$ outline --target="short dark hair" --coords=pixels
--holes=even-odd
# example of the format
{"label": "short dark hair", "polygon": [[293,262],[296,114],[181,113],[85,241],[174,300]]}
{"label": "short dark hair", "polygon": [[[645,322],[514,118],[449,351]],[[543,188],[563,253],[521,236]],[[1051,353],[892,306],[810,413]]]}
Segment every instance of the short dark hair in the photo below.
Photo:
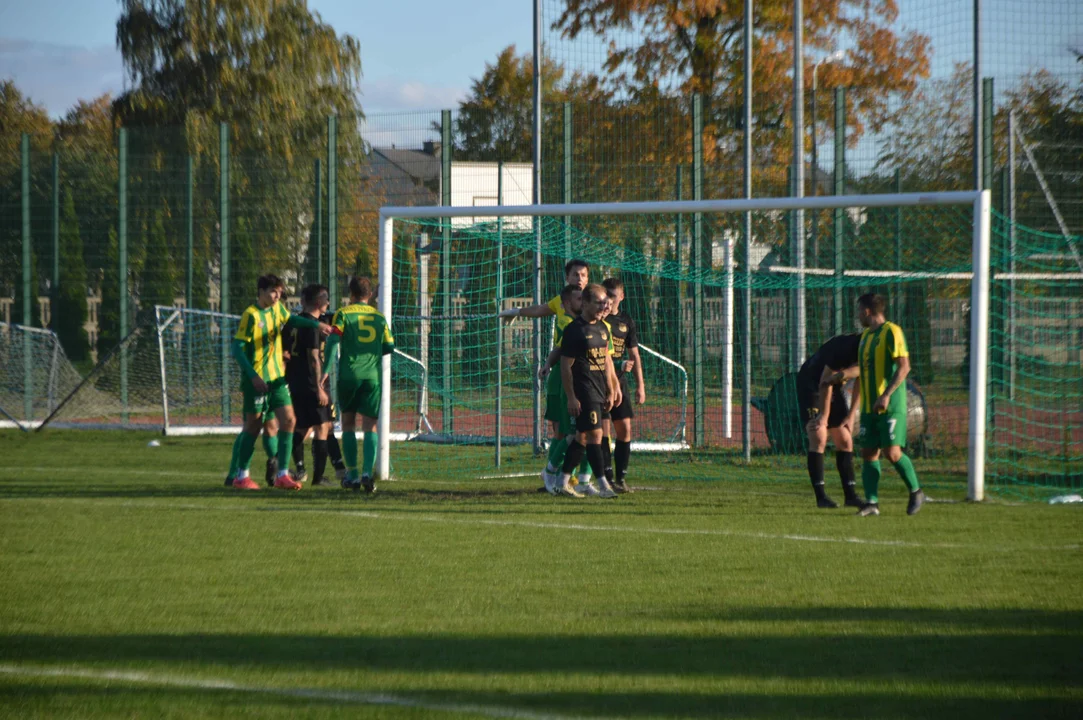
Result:
{"label": "short dark hair", "polygon": [[618,278],[612,277],[604,280],[602,284],[606,289],[608,291],[624,290],[624,283]]}
{"label": "short dark hair", "polygon": [[302,291],[301,298],[304,305],[310,307],[317,307],[328,301],[329,297],[329,291],[327,287],[321,284],[314,284],[307,285]]}
{"label": "short dark hair", "polygon": [[602,285],[595,283],[590,283],[583,290],[584,300],[588,295],[595,295],[600,294],[603,298],[606,297],[606,290]]}
{"label": "short dark hair", "polygon": [[875,315],[884,314],[887,305],[886,300],[882,295],[872,293],[866,293],[858,298],[857,302],[859,307],[870,310]]}
{"label": "short dark hair", "polygon": [[566,302],[573,293],[581,291],[577,285],[569,284],[562,288],[560,295],[562,302]]}
{"label": "short dark hair", "polygon": [[349,289],[352,298],[370,298],[373,293],[373,284],[371,279],[367,276],[356,276],[350,279]]}
{"label": "short dark hair", "polygon": [[579,267],[585,267],[589,273],[590,266],[588,262],[582,259],[571,259],[565,264],[564,269],[565,278],[573,269]]}
{"label": "short dark hair", "polygon": [[284,287],[283,281],[276,275],[268,273],[259,277],[257,283],[258,290],[261,291],[280,287]]}

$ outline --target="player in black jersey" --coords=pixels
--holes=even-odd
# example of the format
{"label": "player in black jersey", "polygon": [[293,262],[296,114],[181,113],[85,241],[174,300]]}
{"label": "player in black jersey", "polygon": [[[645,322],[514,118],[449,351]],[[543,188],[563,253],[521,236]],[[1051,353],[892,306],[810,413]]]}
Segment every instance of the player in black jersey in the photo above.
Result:
{"label": "player in black jersey", "polygon": [[843,393],[845,383],[858,377],[858,352],[860,334],[844,334],[832,338],[822,345],[802,366],[798,374],[797,387],[799,410],[808,434],[808,470],[819,508],[837,508],[837,504],[826,495],[824,484],[824,453],[829,434],[836,447],[836,464],[843,486],[846,506],[861,507],[863,503],[857,495],[853,462],[853,430],[857,417],[858,403],[849,406]]}
{"label": "player in black jersey", "polygon": [[633,402],[625,374],[632,372],[636,380],[635,404],[643,404],[646,398],[644,381],[635,321],[619,306],[625,297],[623,282],[616,278],[608,278],[602,283],[606,289],[610,306],[610,314],[606,319],[612,335],[613,349],[613,363],[621,393],[621,403],[612,409],[611,414],[615,444],[613,455],[615,476],[612,487],[618,492],[631,492],[625,478],[629,462],[632,436]]}
{"label": "player in black jersey", "polygon": [[603,435],[603,415],[621,402],[619,385],[613,368],[608,330],[599,318],[608,301],[604,287],[592,283],[583,290],[581,314],[565,330],[561,345],[561,377],[567,400],[569,414],[575,418],[576,437],[566,451],[559,488],[559,493],[573,497],[584,497],[570,485],[572,474],[585,453],[600,487],[598,496],[609,498],[617,496],[605,481],[603,452],[601,446]]}
{"label": "player in black jersey", "polygon": [[[326,484],[323,476],[328,456],[327,439],[332,420],[329,394],[324,384],[325,372],[321,355],[323,340],[316,331],[299,328],[293,330],[284,339],[289,350],[289,357],[286,364],[286,375],[297,419],[294,436],[288,440],[294,443],[294,448],[303,447],[303,442],[310,430],[314,433],[312,450],[314,464],[313,485]],[[325,313],[329,305],[329,295],[327,286],[312,284],[302,290],[302,314],[317,320]],[[297,458],[299,480],[308,474],[304,470],[303,455]]]}

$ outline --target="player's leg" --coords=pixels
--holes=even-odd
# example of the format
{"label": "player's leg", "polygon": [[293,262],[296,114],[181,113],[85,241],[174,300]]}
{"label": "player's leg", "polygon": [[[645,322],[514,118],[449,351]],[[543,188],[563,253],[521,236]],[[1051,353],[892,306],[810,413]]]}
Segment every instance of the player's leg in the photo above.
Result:
{"label": "player's leg", "polygon": [[856,491],[856,479],[853,462],[853,438],[848,428],[842,427],[835,427],[828,430],[836,449],[835,455],[836,461],[836,466],[843,488],[845,496],[844,505],[850,507],[861,507],[864,503]]}
{"label": "player's leg", "polygon": [[611,411],[613,430],[613,437],[615,441],[613,455],[614,477],[612,482],[614,491],[624,493],[631,491],[626,482],[626,476],[630,458],[634,412],[632,397],[625,380],[622,376],[622,403]]}
{"label": "player's leg", "polygon": [[857,515],[866,516],[879,514],[878,501],[878,488],[881,476],[879,430],[879,415],[873,414],[861,413],[860,418],[861,427],[859,437],[863,462],[862,469],[862,480],[866,503],[859,511]]}
{"label": "player's leg", "polygon": [[279,471],[275,483],[275,487],[283,489],[298,490],[302,486],[292,478],[289,470],[293,444],[292,437],[296,424],[296,419],[292,405],[292,400],[284,379],[272,382],[268,399],[275,411],[281,434],[290,441],[284,441],[279,443],[277,458]]}
{"label": "player's leg", "polygon": [[304,444],[312,430],[311,422],[301,416],[298,410],[299,400],[295,397],[294,405],[297,418],[297,423],[292,438],[293,445],[292,454],[293,461],[296,468],[296,474],[298,481],[303,482],[307,474],[305,462],[305,455]]}
{"label": "player's leg", "polygon": [[[328,438],[331,424],[329,420],[313,428],[312,448],[314,471],[312,485],[325,485],[330,483],[324,476],[328,458]],[[323,407],[328,411],[325,416],[330,417],[329,408]]]}
{"label": "player's leg", "polygon": [[569,446],[562,469],[560,488],[560,494],[575,497],[583,497],[571,485],[571,474],[586,456],[600,478],[604,476],[600,445],[602,437],[602,407],[585,405],[575,420],[577,433],[575,441]]}
{"label": "player's leg", "polygon": [[328,432],[327,443],[328,457],[340,480],[345,478],[346,468],[340,443],[333,430],[333,424]]}
{"label": "player's leg", "polygon": [[902,450],[906,442],[907,428],[905,407],[899,411],[888,413],[885,419],[887,437],[882,439],[885,443],[884,452],[902,478],[910,494],[907,511],[910,516],[920,511],[925,499],[916,472],[910,459]]}
{"label": "player's leg", "polygon": [[798,384],[798,403],[801,420],[805,425],[808,446],[807,453],[807,469],[814,492],[818,508],[838,508],[837,504],[826,495],[824,472],[824,456],[828,435],[827,427],[820,421],[820,412],[817,406],[819,389],[814,385]]}
{"label": "player's leg", "polygon": [[231,487],[239,469],[239,462],[240,450],[244,434],[243,429],[235,438],[232,449],[230,466],[225,479],[225,486]]}
{"label": "player's leg", "polygon": [[266,405],[266,396],[262,394],[257,394],[248,381],[243,381],[241,386],[243,402],[242,406],[244,417],[244,423],[241,431],[234,443],[234,450],[236,467],[232,486],[243,489],[259,489],[258,485],[249,477],[249,469],[256,442],[263,426],[263,415]]}
{"label": "player's leg", "polygon": [[273,486],[274,481],[277,476],[279,468],[277,458],[279,443],[279,425],[275,417],[274,411],[270,407],[269,401],[262,416],[263,423],[262,427],[263,431],[261,436],[263,448],[267,457],[265,476],[265,481],[268,487]]}
{"label": "player's leg", "polygon": [[342,413],[342,446],[344,462],[346,467],[346,477],[341,481],[342,487],[356,490],[360,489],[360,482],[358,472],[358,454],[356,433],[357,413],[344,407]]}
{"label": "player's leg", "polygon": [[[375,493],[374,465],[379,443],[377,428],[377,417],[361,413],[361,425],[363,433],[361,484],[366,493]],[[378,403],[375,411],[378,415]]]}

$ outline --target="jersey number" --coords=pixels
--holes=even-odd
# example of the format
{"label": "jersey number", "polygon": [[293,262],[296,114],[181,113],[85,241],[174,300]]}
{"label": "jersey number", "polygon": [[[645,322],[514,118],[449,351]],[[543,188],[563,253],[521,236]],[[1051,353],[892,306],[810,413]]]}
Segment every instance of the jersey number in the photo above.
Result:
{"label": "jersey number", "polygon": [[590,421],[592,425],[594,425],[598,424],[598,420],[597,413],[591,410],[590,415]]}
{"label": "jersey number", "polygon": [[897,419],[893,418],[888,420],[889,438],[894,440],[895,436],[895,430]]}
{"label": "jersey number", "polygon": [[369,316],[361,315],[358,319],[359,341],[363,343],[370,343],[376,340],[377,333],[376,328],[369,324],[370,318]]}

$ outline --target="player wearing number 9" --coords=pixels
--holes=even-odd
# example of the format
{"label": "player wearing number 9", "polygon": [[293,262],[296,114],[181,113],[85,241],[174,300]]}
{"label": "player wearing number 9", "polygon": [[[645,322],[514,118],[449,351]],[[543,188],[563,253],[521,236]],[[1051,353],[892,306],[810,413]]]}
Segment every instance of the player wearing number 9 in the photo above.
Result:
{"label": "player wearing number 9", "polygon": [[[338,374],[338,401],[342,416],[342,445],[347,474],[341,485],[345,488],[374,492],[375,485],[372,473],[378,444],[376,427],[381,398],[381,357],[394,351],[394,341],[387,319],[371,304],[376,288],[369,277],[354,277],[350,282],[351,303],[337,312],[332,323],[332,334],[325,347],[329,369],[335,361],[337,348],[341,347]],[[363,464],[358,475],[356,425],[360,414],[363,437]]]}

